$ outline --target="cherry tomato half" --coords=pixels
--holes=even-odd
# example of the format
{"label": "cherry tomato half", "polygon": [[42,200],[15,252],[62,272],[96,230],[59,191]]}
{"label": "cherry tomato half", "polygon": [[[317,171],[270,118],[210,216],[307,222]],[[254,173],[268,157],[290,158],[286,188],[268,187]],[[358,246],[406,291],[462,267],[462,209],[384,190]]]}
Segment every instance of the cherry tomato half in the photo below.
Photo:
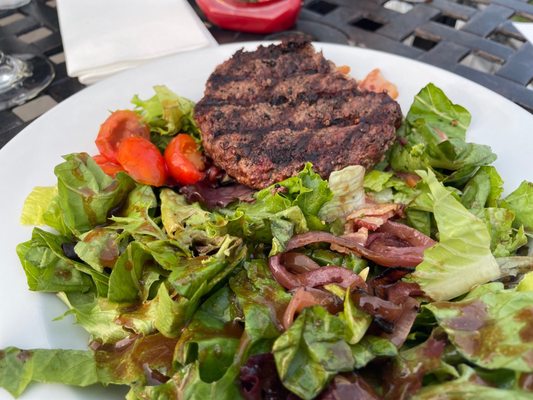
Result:
{"label": "cherry tomato half", "polygon": [[142,122],[139,115],[132,111],[128,110],[119,110],[112,113],[101,126],[95,142],[97,147],[102,155],[112,162],[117,162],[117,152],[119,144],[124,138],[131,137],[141,137],[146,139],[150,139],[150,131],[147,125]]}
{"label": "cherry tomato half", "polygon": [[155,186],[161,186],[165,183],[167,176],[165,161],[158,148],[147,139],[140,137],[127,137],[122,140],[118,147],[118,152],[117,157],[120,164],[131,177],[139,183]]}
{"label": "cherry tomato half", "polygon": [[196,143],[192,137],[187,134],[179,134],[172,139],[166,148],[164,154],[165,159],[170,175],[181,185],[193,184],[202,179],[204,175],[202,171],[205,167],[202,155]]}
{"label": "cherry tomato half", "polygon": [[100,154],[94,156],[92,156],[93,160],[98,164],[103,171],[103,172],[112,177],[115,177],[118,172],[123,172],[124,168],[120,165],[116,163],[110,161],[105,157]]}

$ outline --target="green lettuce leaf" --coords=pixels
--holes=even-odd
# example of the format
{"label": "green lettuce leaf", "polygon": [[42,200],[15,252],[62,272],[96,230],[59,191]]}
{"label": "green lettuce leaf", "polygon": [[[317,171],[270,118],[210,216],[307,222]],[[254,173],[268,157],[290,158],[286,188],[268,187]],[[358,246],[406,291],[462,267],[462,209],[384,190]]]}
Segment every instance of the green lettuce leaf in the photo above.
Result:
{"label": "green lettuce leaf", "polygon": [[488,146],[469,143],[465,143],[465,133],[471,119],[469,112],[462,107],[451,102],[441,90],[432,84],[428,84],[416,96],[413,104],[408,112],[404,126],[399,131],[401,139],[391,150],[390,163],[394,170],[398,171],[413,172],[419,169],[436,169],[448,171],[439,173],[439,177],[449,182],[466,183],[477,170],[479,166],[490,164],[497,158]]}
{"label": "green lettuce leaf", "polygon": [[354,368],[357,369],[365,367],[368,363],[378,357],[395,357],[398,353],[398,349],[394,344],[387,339],[371,335],[365,335],[359,342],[351,346],[352,355],[354,360]]}
{"label": "green lettuce leaf", "polygon": [[80,241],[76,243],[74,249],[79,258],[99,272],[103,272],[105,267],[112,268],[117,260],[122,250],[121,237],[115,229],[103,228],[98,227],[80,236]]}
{"label": "green lettuce leaf", "polygon": [[272,276],[265,260],[252,260],[244,264],[244,269],[230,280],[230,287],[236,295],[239,304],[244,313],[245,329],[252,342],[255,342],[262,339],[276,339],[282,332],[281,326],[283,314],[292,296],[286,292]]}
{"label": "green lettuce leaf", "polygon": [[[219,247],[224,239],[227,221],[221,216],[202,209],[198,203],[189,204],[184,197],[169,189],[163,189],[160,194],[161,204],[161,217],[163,226],[168,237],[179,243],[182,249],[189,249],[193,244],[200,245],[205,253],[209,253]],[[189,255],[193,254],[188,251]]]}
{"label": "green lettuce leaf", "polygon": [[93,283],[90,276],[82,272],[89,272],[96,278],[101,280],[102,285],[106,285],[106,277],[84,265],[76,262],[66,257],[63,253],[61,246],[63,243],[68,242],[68,239],[42,230],[38,228],[34,228],[31,240],[17,245],[17,254],[26,274],[29,289],[34,291],[53,292],[71,292],[76,291],[81,292],[85,292],[93,288]]}
{"label": "green lettuce leaf", "polygon": [[174,135],[181,132],[193,134],[199,140],[199,131],[194,119],[193,113],[195,103],[188,99],[177,95],[165,86],[161,85],[154,86],[155,95],[147,100],[140,99],[137,95],[133,97],[132,102],[135,106],[135,110],[142,116],[143,121],[149,125],[151,130],[161,135]]}
{"label": "green lettuce leaf", "polygon": [[155,241],[150,241],[144,244],[145,248],[152,256],[156,263],[157,263],[166,270],[173,270],[180,263],[182,258],[190,256],[190,251],[188,247],[184,249],[179,242],[171,240],[153,240]]}
{"label": "green lettuce leaf", "polygon": [[157,310],[155,324],[158,330],[167,336],[174,337],[178,335],[183,325],[191,319],[199,304],[200,300],[203,296],[208,295],[215,286],[224,282],[228,276],[244,259],[246,255],[246,249],[242,244],[242,239],[226,236],[220,248],[216,254],[208,257],[202,256],[183,260],[172,272],[164,283],[160,285],[155,301],[157,302]]}
{"label": "green lettuce leaf", "polygon": [[137,240],[142,240],[142,236],[163,240],[167,238],[163,231],[149,215],[149,211],[157,206],[157,200],[153,191],[152,187],[145,185],[137,185],[129,194],[127,198],[126,203],[119,215],[109,218],[114,221],[113,228],[120,229],[134,237]]}
{"label": "green lettuce leaf", "polygon": [[109,284],[108,299],[113,302],[122,303],[130,303],[147,300],[149,296],[149,291],[151,284],[158,280],[160,275],[153,265],[148,264],[152,259],[151,255],[139,242],[131,242],[126,249],[117,260],[110,275]]}
{"label": "green lettuce leaf", "polygon": [[85,153],[65,155],[66,161],[56,166],[54,170],[58,180],[59,205],[66,225],[76,236],[88,231],[97,225],[106,224],[109,212],[123,202],[134,184],[131,178],[122,172],[114,179],[105,174],[91,157]]}
{"label": "green lettuce leaf", "polygon": [[33,188],[32,192],[26,197],[23,207],[20,220],[21,224],[25,225],[42,226],[47,224],[43,216],[50,207],[51,203],[57,195],[57,187],[54,186],[50,187],[42,187],[38,186]]}
{"label": "green lettuce leaf", "polygon": [[133,385],[147,385],[149,377],[165,376],[169,377],[173,375],[175,371],[173,363],[174,349],[178,339],[166,337],[160,333],[153,333],[153,334],[142,336],[133,335],[115,344],[106,344],[98,345],[93,342],[94,352],[94,357],[96,362],[99,378],[104,377],[113,383]]}
{"label": "green lettuce leaf", "polygon": [[153,333],[155,329],[153,320],[155,316],[155,306],[153,302],[146,302],[135,307],[126,306],[111,302],[105,298],[101,297],[97,297],[94,293],[90,292],[85,294],[79,293],[58,293],[58,296],[69,308],[66,314],[70,314],[74,315],[76,322],[84,328],[91,336],[91,340],[96,340],[101,343],[115,343],[130,336],[132,332],[141,335],[147,335]]}
{"label": "green lettuce leaf", "polygon": [[513,227],[515,216],[513,212],[504,208],[495,208],[491,207],[478,210],[475,214],[485,221],[486,225],[491,237],[491,251],[495,257],[504,257],[512,255],[521,247],[527,244],[528,241],[522,225],[517,231]]}
{"label": "green lettuce leaf", "polygon": [[31,382],[58,383],[83,387],[100,382],[107,383],[100,379],[93,353],[89,351],[67,350],[51,350],[45,349],[25,350],[9,347],[0,351],[0,385],[15,397],[20,396]]}
{"label": "green lettuce leaf", "polygon": [[[428,126],[435,132],[444,132],[448,137],[453,138],[465,139],[465,134],[471,120],[470,114],[464,107],[452,103],[442,90],[431,83],[425,87],[416,95],[407,115],[406,120],[411,123],[415,123],[416,121],[425,120]],[[437,143],[441,138],[436,138]]]}
{"label": "green lettuce leaf", "polygon": [[519,283],[516,289],[518,291],[533,291],[533,271],[530,271],[524,275],[522,279]]}
{"label": "green lettuce leaf", "polygon": [[433,214],[435,218],[439,232],[439,243],[424,251],[424,259],[411,276],[411,280],[418,283],[425,292],[432,298],[436,300],[448,300],[466,293],[477,285],[482,284],[499,277],[500,273],[498,265],[490,250],[491,239],[485,223],[466,210],[436,178],[433,173],[420,171],[420,175],[429,188]]}
{"label": "green lettuce leaf", "polygon": [[227,370],[233,363],[234,356],[237,351],[243,330],[239,322],[235,320],[237,316],[237,309],[234,304],[235,300],[228,286],[224,286],[205,301],[196,312],[191,321],[183,331],[176,346],[175,357],[182,366],[198,360],[199,375],[202,380],[209,383],[221,379]]}
{"label": "green lettuce leaf", "polygon": [[329,188],[333,194],[332,199],[325,203],[320,209],[318,216],[327,222],[332,222],[337,219],[346,217],[350,213],[365,203],[363,183],[365,170],[362,166],[348,166],[341,170],[332,172],[328,180]]}
{"label": "green lettuce leaf", "polygon": [[288,330],[275,341],[272,351],[274,355],[278,372],[283,385],[291,391],[304,399],[312,399],[325,387],[331,378],[340,372],[353,370],[354,359],[349,345],[344,341],[345,331],[345,325],[339,318],[330,314],[323,308],[319,306],[314,306],[304,309]]}
{"label": "green lettuce leaf", "polygon": [[495,168],[491,166],[482,166],[474,176],[468,181],[463,190],[461,201],[464,206],[469,209],[481,209],[485,207],[497,207],[501,195],[503,191],[503,181]]}
{"label": "green lettuce leaf", "polygon": [[421,385],[425,376],[429,374],[439,374],[440,378],[457,378],[459,375],[455,369],[451,365],[446,363],[443,359],[444,352],[447,344],[446,336],[441,330],[435,329],[427,340],[418,345],[402,351],[395,357],[387,372],[388,379],[385,385],[387,389],[384,397],[388,399],[407,398]]}
{"label": "green lettuce leaf", "polygon": [[127,398],[129,400],[142,400],[147,399],[170,400],[174,399],[187,400],[203,400],[207,399],[226,400],[241,400],[242,396],[238,387],[236,384],[236,380],[239,375],[239,366],[233,365],[229,368],[221,379],[210,383],[203,381],[200,376],[198,362],[187,365],[180,370],[167,382],[163,384],[155,386],[144,386],[146,387],[133,386]]}
{"label": "green lettuce leaf", "polygon": [[500,206],[508,209],[514,212],[515,216],[515,222],[517,226],[523,225],[527,231],[533,231],[533,183],[525,181],[523,181],[520,186],[502,201]]}
{"label": "green lettuce leaf", "polygon": [[344,307],[343,311],[339,316],[344,322],[346,326],[346,341],[352,345],[357,344],[364,336],[372,321],[372,317],[361,309],[355,306],[350,295],[351,292],[349,287],[344,296]]}
{"label": "green lettuce leaf", "polygon": [[228,220],[228,230],[231,234],[245,238],[251,242],[257,243],[272,244],[271,255],[283,250],[287,241],[295,234],[303,233],[311,229],[316,230],[323,230],[327,227],[317,215],[324,204],[331,199],[332,195],[327,183],[317,174],[312,169],[311,164],[307,164],[299,174],[260,191],[254,195],[255,203],[238,203],[228,208],[218,210]]}
{"label": "green lettuce leaf", "polygon": [[530,372],[533,368],[533,292],[525,291],[504,290],[502,283],[491,283],[474,288],[464,299],[454,302],[439,302],[431,303],[425,306],[433,313],[438,323],[446,332],[450,340],[467,360],[484,368],[491,369],[505,368],[517,371]]}
{"label": "green lettuce leaf", "polygon": [[369,170],[364,178],[364,187],[367,195],[374,201],[380,203],[394,203],[409,204],[418,194],[418,190],[409,186],[404,180],[396,176],[390,172],[375,170]]}
{"label": "green lettuce leaf", "polygon": [[531,399],[531,393],[516,389],[502,389],[479,384],[479,378],[473,369],[465,365],[460,366],[461,375],[458,379],[424,387],[412,397],[413,400],[431,400],[435,399],[444,400],[454,400],[458,399],[465,400],[475,400],[479,399],[490,400],[505,400],[509,399],[518,400],[524,400]]}

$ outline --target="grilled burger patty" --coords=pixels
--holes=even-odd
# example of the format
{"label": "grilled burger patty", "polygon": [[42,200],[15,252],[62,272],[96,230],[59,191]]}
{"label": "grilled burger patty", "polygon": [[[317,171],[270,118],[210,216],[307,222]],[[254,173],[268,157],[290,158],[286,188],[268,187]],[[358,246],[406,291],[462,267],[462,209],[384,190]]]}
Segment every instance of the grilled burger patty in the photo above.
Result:
{"label": "grilled burger patty", "polygon": [[299,173],[307,161],[313,162],[314,170],[327,179],[331,173],[346,166],[359,164],[368,168],[379,162],[394,140],[396,128],[400,125],[402,116],[399,105],[386,94],[360,91],[355,80],[338,71],[336,66],[306,42],[287,42],[279,45],[261,46],[256,51],[246,52],[240,49],[228,60],[218,66],[207,81],[204,97],[195,106],[195,118],[201,130],[204,149],[216,164],[241,183],[259,189]]}

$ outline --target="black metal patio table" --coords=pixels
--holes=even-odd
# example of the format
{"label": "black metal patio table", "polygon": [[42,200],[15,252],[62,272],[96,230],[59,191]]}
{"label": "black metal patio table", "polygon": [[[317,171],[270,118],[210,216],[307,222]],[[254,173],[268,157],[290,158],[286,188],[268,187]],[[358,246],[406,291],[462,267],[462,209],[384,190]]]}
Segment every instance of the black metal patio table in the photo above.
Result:
{"label": "black metal patio table", "polygon": [[[324,0],[304,0],[301,12],[296,24],[291,30],[268,35],[259,35],[223,30],[207,22],[193,0],[189,0],[219,44],[242,41],[277,39],[293,35],[302,35],[316,41],[337,43],[374,49],[404,56],[431,64],[456,73],[480,84],[502,95],[529,111],[533,113],[533,44],[527,41],[515,27],[513,21],[533,22],[533,1],[529,0]],[[41,53],[53,62],[56,74],[53,83],[36,98],[25,104],[0,112],[0,148],[37,117],[84,87],[78,80],[67,76],[56,9],[55,0],[35,0],[26,6],[14,10],[0,11],[0,48],[8,53]]]}

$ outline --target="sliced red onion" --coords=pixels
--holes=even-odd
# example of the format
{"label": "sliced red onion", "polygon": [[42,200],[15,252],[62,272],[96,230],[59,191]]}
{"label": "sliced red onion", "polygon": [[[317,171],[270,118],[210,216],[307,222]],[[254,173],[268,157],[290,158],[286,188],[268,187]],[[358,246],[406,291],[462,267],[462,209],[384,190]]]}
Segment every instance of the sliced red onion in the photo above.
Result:
{"label": "sliced red onion", "polygon": [[281,263],[281,255],[271,256],[269,262],[270,269],[275,279],[285,288],[291,290],[298,287],[311,287],[322,286],[327,284],[334,283],[344,288],[366,287],[366,284],[360,276],[345,268],[336,266],[328,266],[299,274],[294,274],[288,271]]}
{"label": "sliced red onion", "polygon": [[335,314],[343,309],[343,302],[336,296],[326,291],[313,288],[299,287],[295,292],[285,311],[282,323],[285,330],[289,328],[292,325],[295,315],[303,310],[304,308],[316,305],[320,305],[327,309],[330,313]]}
{"label": "sliced red onion", "polygon": [[282,254],[282,261],[284,266],[292,272],[302,273],[318,269],[321,266],[309,257],[303,254],[295,252],[288,252]]}
{"label": "sliced red onion", "polygon": [[368,259],[382,266],[389,267],[414,267],[423,261],[423,251],[425,248],[418,248],[408,247],[380,249],[381,251],[366,248],[355,241],[349,239],[344,237],[338,237],[330,233],[319,231],[313,231],[298,235],[290,239],[286,247],[287,251],[315,243],[324,242],[344,247],[363,257]]}
{"label": "sliced red onion", "polygon": [[430,247],[436,244],[436,242],[428,236],[417,230],[413,228],[403,224],[391,221],[386,221],[378,230],[378,232],[383,232],[392,234],[405,241],[412,246],[418,246],[426,248]]}
{"label": "sliced red onion", "polygon": [[415,299],[411,297],[406,297],[402,304],[402,313],[394,323],[394,329],[392,333],[386,333],[382,335],[391,341],[396,347],[400,348],[403,344],[407,338],[417,316],[419,308],[419,302]]}

